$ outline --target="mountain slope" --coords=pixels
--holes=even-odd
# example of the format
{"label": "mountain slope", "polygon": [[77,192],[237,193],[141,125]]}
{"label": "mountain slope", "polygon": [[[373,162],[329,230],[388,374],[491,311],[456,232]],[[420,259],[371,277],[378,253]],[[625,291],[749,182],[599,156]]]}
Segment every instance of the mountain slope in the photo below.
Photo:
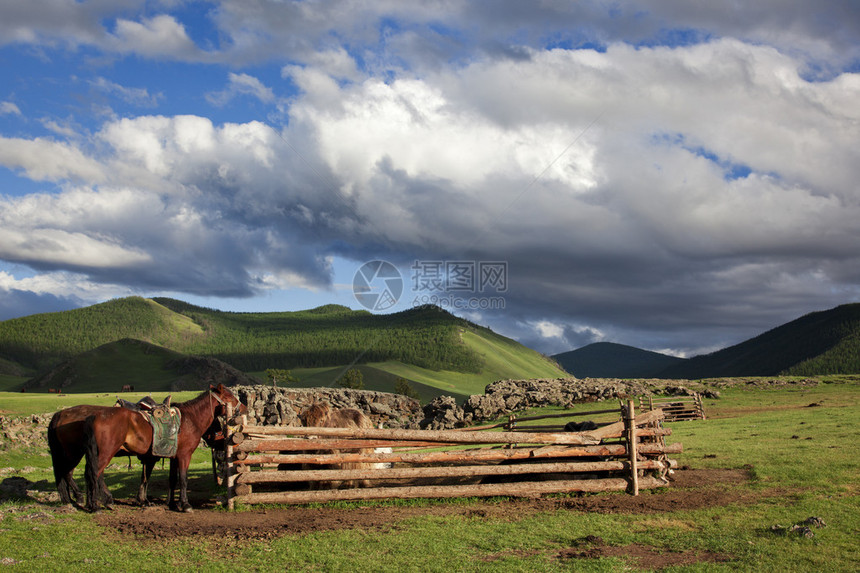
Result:
{"label": "mountain slope", "polygon": [[[67,312],[38,315],[0,322],[0,358],[11,364],[43,372],[70,358],[120,339],[138,339],[177,353],[219,359],[243,371],[262,374],[268,367],[295,370],[371,363],[395,376],[461,394],[481,392],[486,384],[500,378],[562,377],[566,375],[553,362],[524,346],[435,307],[421,307],[390,315],[376,315],[332,304],[300,312],[236,313],[208,309],[171,299],[145,299],[134,296]],[[104,375],[125,376],[129,370],[128,362],[116,361],[113,369],[103,368]],[[153,373],[154,379],[162,380],[161,374]]]}
{"label": "mountain slope", "polygon": [[157,345],[182,351],[193,339],[206,336],[202,325],[194,322],[191,318],[174,312],[151,300],[138,297],[129,297],[69,311],[33,315],[0,322],[0,358],[16,363],[25,369],[43,370],[71,357],[105,344],[126,338],[143,340]]}
{"label": "mountain slope", "polygon": [[688,379],[739,376],[770,376],[786,373],[803,374],[860,373],[860,359],[857,355],[860,341],[860,303],[843,305],[826,311],[813,312],[741,343],[707,355],[697,356],[669,367],[660,372],[661,378],[684,378]]}
{"label": "mountain slope", "polygon": [[684,361],[684,359],[670,356],[625,345],[607,342],[597,342],[581,348],[552,356],[567,372],[579,378],[591,377],[596,378],[651,378],[667,368]]}

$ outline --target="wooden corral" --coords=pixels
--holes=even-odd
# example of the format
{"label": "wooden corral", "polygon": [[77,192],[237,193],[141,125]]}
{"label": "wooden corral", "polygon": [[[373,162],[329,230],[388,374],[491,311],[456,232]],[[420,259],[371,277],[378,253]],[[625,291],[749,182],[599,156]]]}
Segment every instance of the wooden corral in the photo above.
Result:
{"label": "wooden corral", "polygon": [[645,410],[662,409],[664,413],[666,422],[684,421],[693,420],[705,420],[706,418],[701,396],[698,392],[690,396],[676,396],[658,397],[648,396],[647,399],[640,398],[640,407]]}
{"label": "wooden corral", "polygon": [[[663,438],[672,431],[658,426],[664,415],[660,408],[636,414],[632,400],[618,408],[564,416],[568,417],[611,413],[616,421],[602,422],[596,429],[580,432],[548,431],[540,426],[528,426],[503,424],[455,430],[368,429],[249,425],[242,417],[226,428],[226,459],[221,476],[228,489],[227,505],[270,503],[291,504],[347,500],[505,496],[535,497],[546,493],[626,490],[635,495],[640,490],[668,485],[667,477],[676,463],[667,456],[682,451],[681,444],[666,445]],[[337,469],[343,463],[362,464],[362,469]],[[331,484],[364,485],[335,489]]]}

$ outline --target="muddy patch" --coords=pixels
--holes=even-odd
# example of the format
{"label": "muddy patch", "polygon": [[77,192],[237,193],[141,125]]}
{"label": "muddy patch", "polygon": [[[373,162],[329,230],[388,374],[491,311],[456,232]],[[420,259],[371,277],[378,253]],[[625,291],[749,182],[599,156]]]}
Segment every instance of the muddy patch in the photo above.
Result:
{"label": "muddy patch", "polygon": [[557,559],[561,560],[580,559],[595,559],[609,557],[614,557],[626,561],[627,565],[645,570],[660,570],[668,567],[690,565],[697,563],[706,562],[718,563],[730,561],[734,558],[730,555],[704,550],[669,551],[642,544],[631,544],[624,546],[614,546],[606,545],[600,537],[588,536],[574,542],[572,547],[561,551],[557,555]]}

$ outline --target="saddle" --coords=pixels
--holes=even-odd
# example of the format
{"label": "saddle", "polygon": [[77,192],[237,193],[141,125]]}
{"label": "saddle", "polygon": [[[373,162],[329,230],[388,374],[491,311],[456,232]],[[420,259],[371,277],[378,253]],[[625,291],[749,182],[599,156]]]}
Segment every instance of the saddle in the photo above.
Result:
{"label": "saddle", "polygon": [[[158,406],[157,402],[150,396],[146,396],[137,402],[132,402],[118,397],[114,407],[122,407],[133,411],[140,412],[149,411]],[[169,396],[166,400],[170,400]]]}
{"label": "saddle", "polygon": [[118,398],[115,407],[123,407],[139,413],[147,419],[153,428],[152,454],[159,457],[174,457],[177,450],[179,433],[181,422],[181,413],[177,408],[170,406],[171,396],[167,396],[161,405],[150,397],[146,396],[137,403]]}

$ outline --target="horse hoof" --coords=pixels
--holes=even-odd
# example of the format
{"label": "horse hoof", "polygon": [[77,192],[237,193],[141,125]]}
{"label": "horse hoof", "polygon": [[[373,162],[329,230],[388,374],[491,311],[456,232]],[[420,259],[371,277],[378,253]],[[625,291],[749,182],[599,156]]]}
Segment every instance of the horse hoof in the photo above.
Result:
{"label": "horse hoof", "polygon": [[192,513],[193,511],[192,507],[189,505],[184,505],[181,510],[184,513]]}

